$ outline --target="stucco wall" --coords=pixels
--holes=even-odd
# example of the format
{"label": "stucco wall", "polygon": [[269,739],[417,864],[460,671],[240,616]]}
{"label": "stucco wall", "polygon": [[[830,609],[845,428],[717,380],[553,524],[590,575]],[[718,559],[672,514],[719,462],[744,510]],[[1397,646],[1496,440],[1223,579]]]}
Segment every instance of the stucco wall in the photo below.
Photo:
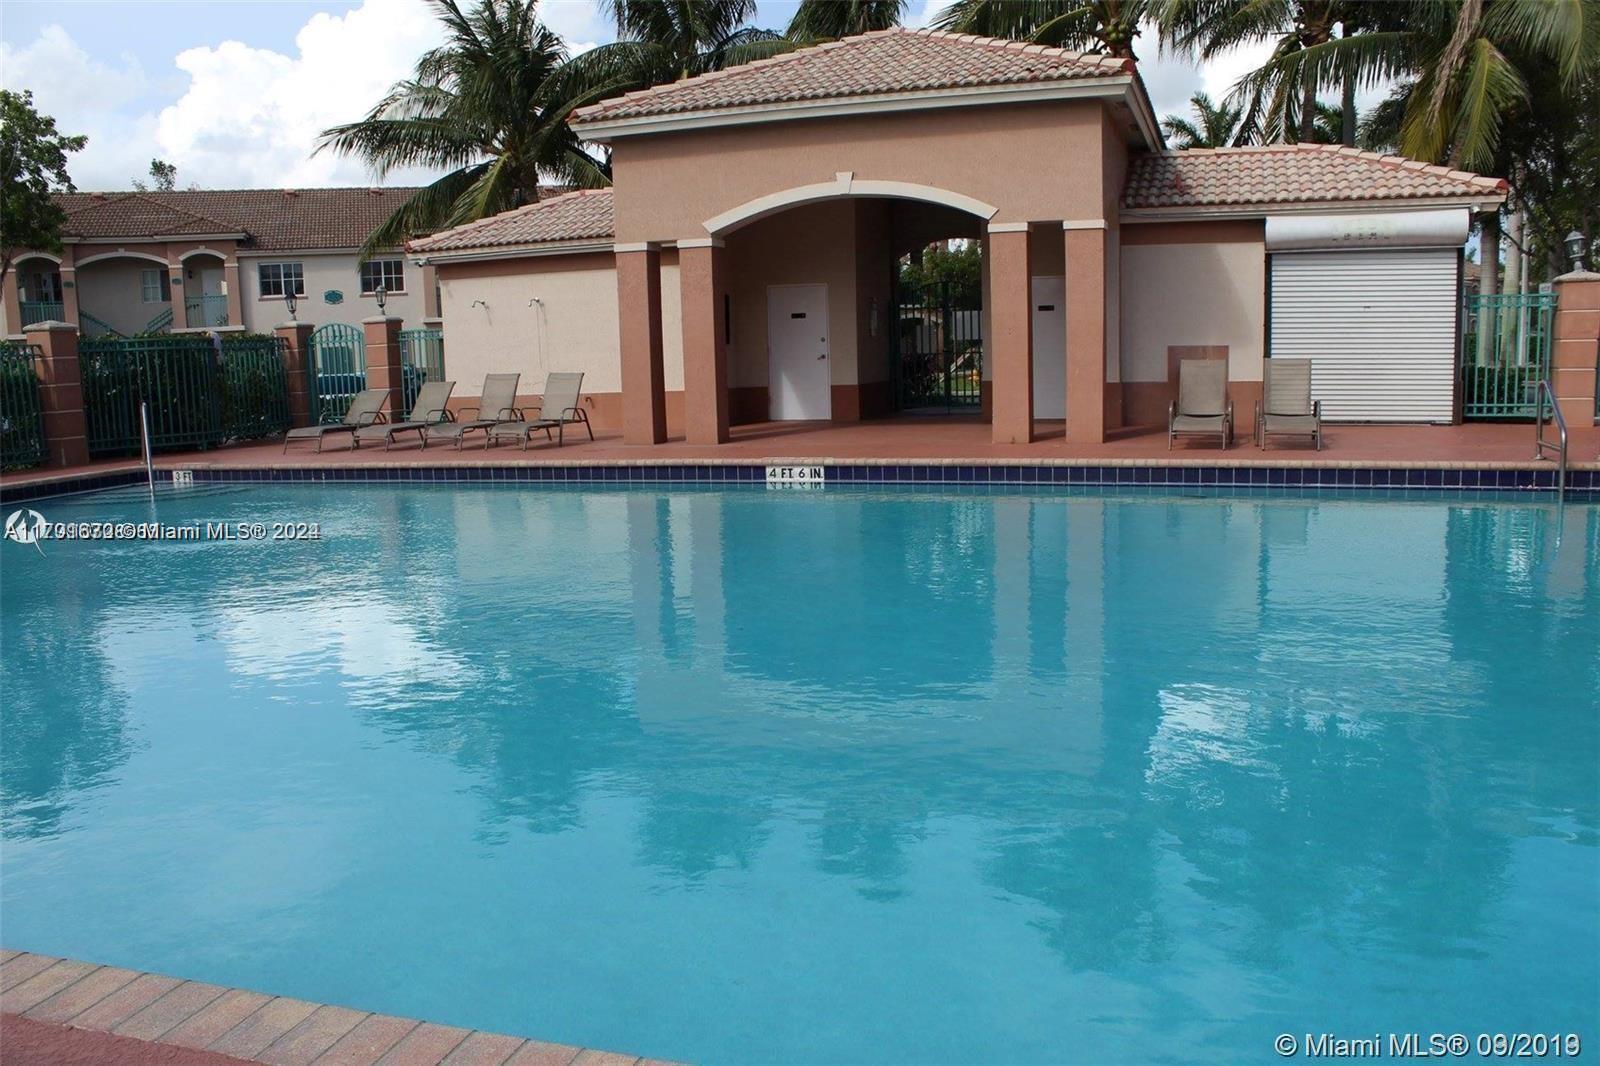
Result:
{"label": "stucco wall", "polygon": [[[607,253],[442,265],[439,271],[447,373],[457,382],[455,396],[478,396],[486,373],[520,372],[520,391],[525,395],[539,393],[551,371],[583,371],[585,393],[621,392],[617,287],[614,259]],[[663,314],[667,389],[682,389],[681,328],[675,263],[670,271],[663,267]]]}
{"label": "stucco wall", "polygon": [[94,261],[76,270],[76,283],[80,312],[92,315],[124,334],[141,333],[151,320],[169,308],[166,301],[147,303],[142,301],[141,272],[151,268],[167,274],[168,269],[164,262],[123,257]]}
{"label": "stucco wall", "polygon": [[[302,252],[239,256],[244,324],[253,331],[265,332],[289,319],[282,298],[261,298],[258,266],[262,263],[299,262],[303,269],[305,297],[299,301],[296,314],[299,321],[319,326],[335,322],[359,325],[363,319],[378,314],[375,298],[361,294],[358,256],[353,253],[310,254]],[[405,263],[406,293],[387,295],[386,313],[404,318],[407,328],[422,326],[423,316],[423,269],[407,259]],[[323,294],[329,290],[342,292],[343,300],[338,304],[326,304]]]}
{"label": "stucco wall", "polygon": [[1228,345],[1230,381],[1260,381],[1264,354],[1266,261],[1260,223],[1246,223],[1227,230],[1201,228],[1212,224],[1124,225],[1121,230],[1121,378],[1129,382],[1166,382],[1168,374],[1167,347]]}
{"label": "stucco wall", "polygon": [[[999,208],[992,221],[1104,218],[1101,102],[1080,100],[795,121],[618,139],[613,146],[617,240],[627,242],[705,236],[704,221],[757,198],[794,187],[833,181],[837,172],[852,171],[857,179],[897,181],[928,185],[980,200]],[[1050,173],[1049,181],[1023,180],[1020,175]]]}

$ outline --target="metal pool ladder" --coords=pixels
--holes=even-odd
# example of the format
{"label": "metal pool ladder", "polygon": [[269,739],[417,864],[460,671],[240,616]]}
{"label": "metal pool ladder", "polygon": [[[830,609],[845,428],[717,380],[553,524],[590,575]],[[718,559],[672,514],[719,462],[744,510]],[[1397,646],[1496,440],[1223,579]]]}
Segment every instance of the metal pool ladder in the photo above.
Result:
{"label": "metal pool ladder", "polygon": [[[1543,460],[1546,448],[1557,452],[1557,476],[1556,487],[1558,501],[1564,500],[1564,496],[1568,459],[1568,429],[1548,379],[1541,379],[1537,385],[1535,403],[1536,449],[1535,460]],[[1553,442],[1545,439],[1545,408],[1547,399],[1553,416],[1553,422],[1558,432],[1558,440]]]}

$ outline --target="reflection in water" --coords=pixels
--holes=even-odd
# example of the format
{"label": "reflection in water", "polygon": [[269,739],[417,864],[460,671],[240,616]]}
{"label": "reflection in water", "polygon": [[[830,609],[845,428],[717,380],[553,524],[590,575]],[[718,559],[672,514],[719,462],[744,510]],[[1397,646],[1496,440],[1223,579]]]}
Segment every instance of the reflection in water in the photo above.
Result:
{"label": "reflection in water", "polygon": [[[233,501],[263,511],[321,509],[322,546],[113,550],[75,545],[77,566],[22,566],[7,545],[4,603],[7,924],[37,947],[465,1024],[704,1060],[871,1058],[892,1045],[914,1058],[1253,1057],[1277,1031],[1574,1026],[1600,996],[1596,759],[1600,735],[1600,510],[1449,504],[826,492],[360,491],[346,497],[273,490]],[[93,909],[121,896],[61,878],[113,868],[143,890],[128,914]],[[206,892],[206,937],[171,919]],[[267,894],[237,887],[260,863],[280,864]],[[139,920],[138,958],[113,958]]]}

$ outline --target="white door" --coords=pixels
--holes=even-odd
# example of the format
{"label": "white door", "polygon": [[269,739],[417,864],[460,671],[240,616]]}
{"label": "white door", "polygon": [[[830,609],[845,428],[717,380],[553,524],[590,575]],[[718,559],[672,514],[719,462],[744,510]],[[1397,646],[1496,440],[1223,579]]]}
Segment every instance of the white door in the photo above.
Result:
{"label": "white door", "polygon": [[1270,257],[1270,357],[1312,359],[1312,397],[1322,402],[1324,419],[1387,422],[1448,422],[1452,420],[1457,338],[1457,248],[1434,249],[1279,252]]}
{"label": "white door", "polygon": [[1031,278],[1033,414],[1036,419],[1064,419],[1066,415],[1065,339],[1066,325],[1065,302],[1065,278],[1060,276]]}
{"label": "white door", "polygon": [[768,286],[769,368],[769,392],[770,416],[773,420],[825,420],[831,418],[831,379],[829,355],[827,287],[823,284]]}

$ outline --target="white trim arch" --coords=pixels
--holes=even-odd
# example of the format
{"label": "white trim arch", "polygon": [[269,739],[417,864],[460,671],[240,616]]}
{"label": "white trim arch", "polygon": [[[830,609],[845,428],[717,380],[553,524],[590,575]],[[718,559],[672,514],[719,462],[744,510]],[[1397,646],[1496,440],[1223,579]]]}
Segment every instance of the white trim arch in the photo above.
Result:
{"label": "white trim arch", "polygon": [[63,261],[61,257],[48,252],[36,251],[29,251],[21,254],[13,261],[16,265],[31,259],[44,259],[53,262],[60,269]]}
{"label": "white trim arch", "polygon": [[164,267],[170,266],[166,258],[142,252],[119,250],[101,253],[76,261],[75,267],[80,268],[93,263],[109,259],[122,258],[140,259],[156,263]]}
{"label": "white trim arch", "polygon": [[998,212],[998,208],[977,199],[936,187],[890,180],[855,179],[852,172],[839,172],[833,181],[799,186],[758,197],[703,222],[705,231],[715,236],[724,236],[760,219],[800,205],[847,197],[907,199],[946,206],[988,220]]}
{"label": "white trim arch", "polygon": [[215,250],[207,248],[197,248],[186,252],[179,256],[179,262],[184,263],[189,259],[196,256],[210,256],[226,262],[227,258],[227,254],[220,250]]}

